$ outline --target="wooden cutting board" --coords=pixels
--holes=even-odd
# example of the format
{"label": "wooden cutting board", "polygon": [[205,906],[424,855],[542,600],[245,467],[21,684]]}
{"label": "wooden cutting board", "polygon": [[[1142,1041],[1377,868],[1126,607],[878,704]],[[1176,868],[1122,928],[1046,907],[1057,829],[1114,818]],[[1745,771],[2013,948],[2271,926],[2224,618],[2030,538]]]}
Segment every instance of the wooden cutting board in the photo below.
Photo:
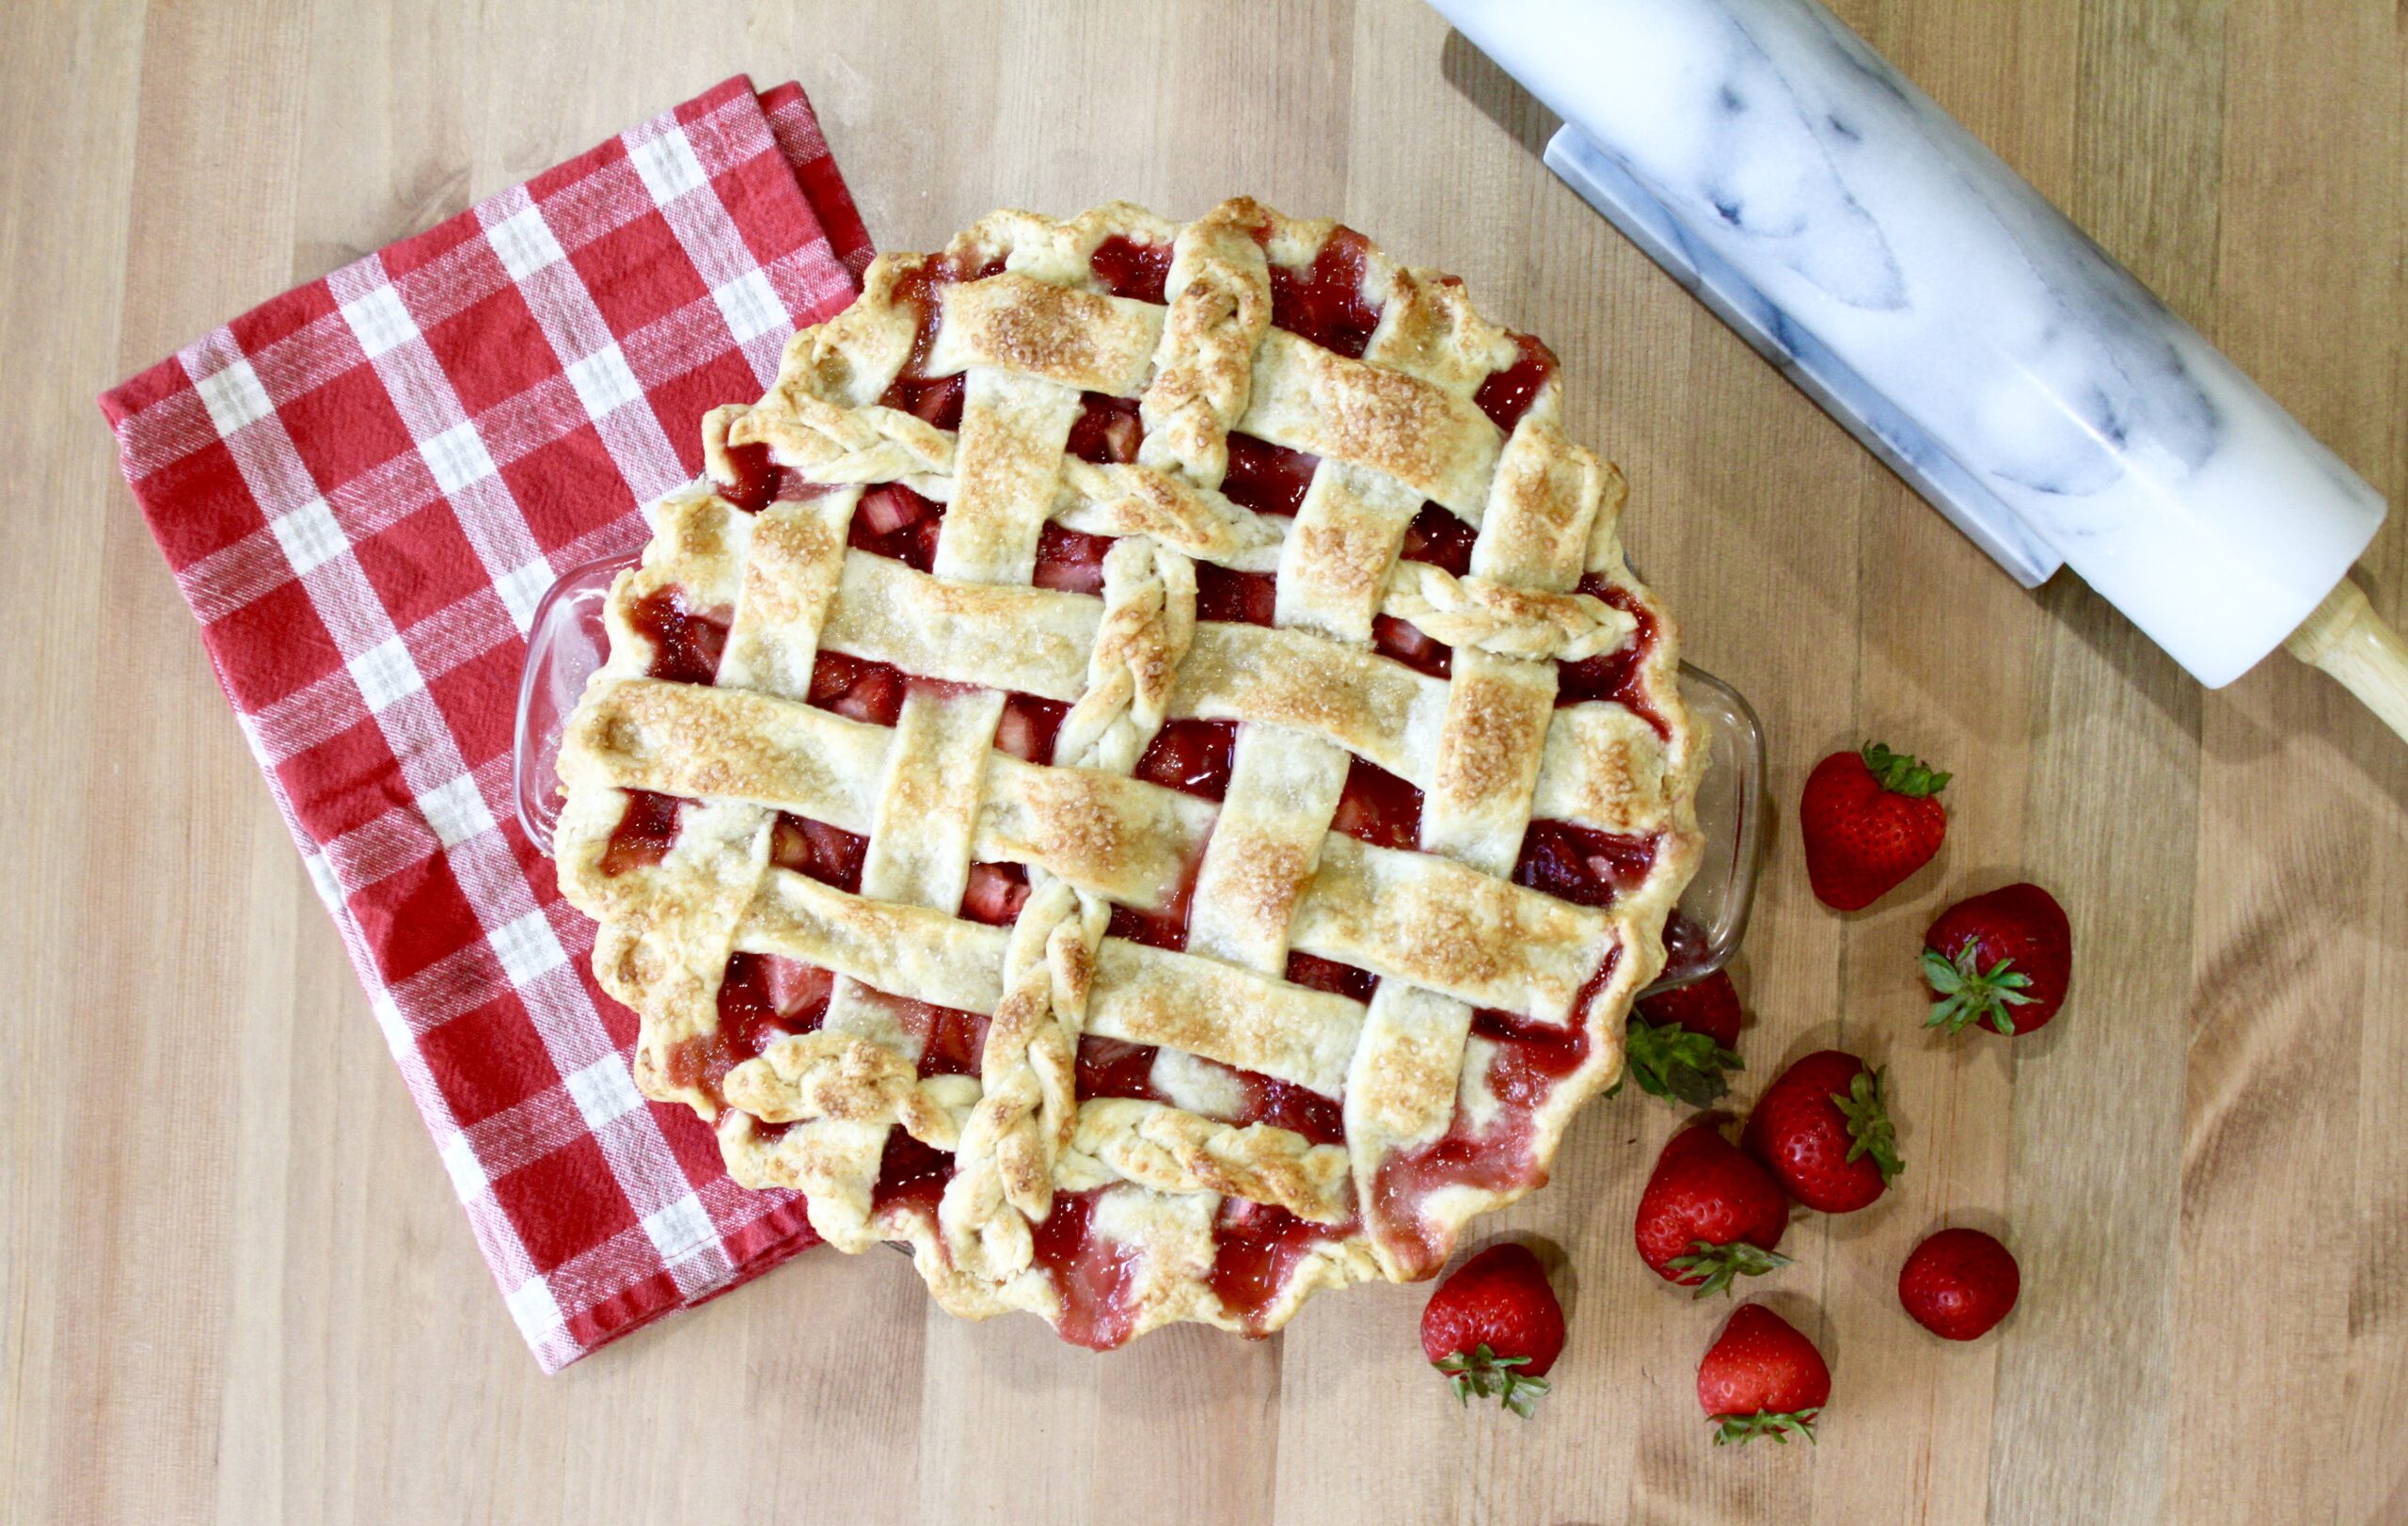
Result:
{"label": "wooden cutting board", "polygon": [[[2024,594],[1540,168],[1535,114],[1414,0],[1276,5],[730,5],[166,3],[22,6],[1,34],[4,400],[20,501],[0,524],[12,865],[0,894],[9,1142],[0,1496],[18,1520],[1118,1520],[2408,1519],[2408,754],[2337,688],[2285,662],[2208,695],[2074,581]],[[1753,1085],[1804,1049],[1841,1040],[1890,1064],[1909,1171],[1875,1211],[1798,1225],[1763,1295],[1824,1343],[1837,1380],[1820,1447],[1716,1452],[1691,1397],[1695,1361],[1721,1319],[1645,1275],[1628,1243],[1639,1184],[1677,1113],[1634,1093],[1592,1108],[1566,1142],[1551,1189],[1494,1222],[1560,1258],[1574,1340],[1539,1422],[1455,1410],[1417,1356],[1418,1286],[1329,1296],[1263,1344],[1181,1327],[1099,1359],[1017,1318],[971,1327],[934,1313],[901,1257],[821,1253],[547,1380],[523,1350],[112,460],[93,392],[235,311],[449,214],[737,70],[804,82],[882,245],[925,248],[999,202],[1066,212],[1117,196],[1189,215],[1232,191],[1347,219],[1404,258],[1462,273],[1490,313],[1549,338],[1565,360],[1573,425],[1629,472],[1634,554],[1680,615],[1688,653],[1751,698],[1772,739],[1775,843],[1741,973]],[[1841,13],[2203,328],[2396,502],[2408,485],[2408,13],[2385,0],[1841,0]],[[2081,946],[2073,1003],[2042,1037],[1925,1039],[1910,954],[1945,899],[2026,875],[2055,888]],[[1948,851],[1877,912],[1842,919],[1807,895],[1790,813],[1813,759],[1872,736],[1955,770]],[[2023,1306],[1995,1338],[1946,1348],[1901,1316],[1893,1279],[1909,1247],[1945,1219],[2001,1232],[2022,1258]],[[2402,622],[2408,533],[2395,522],[2366,560],[2380,610]]]}

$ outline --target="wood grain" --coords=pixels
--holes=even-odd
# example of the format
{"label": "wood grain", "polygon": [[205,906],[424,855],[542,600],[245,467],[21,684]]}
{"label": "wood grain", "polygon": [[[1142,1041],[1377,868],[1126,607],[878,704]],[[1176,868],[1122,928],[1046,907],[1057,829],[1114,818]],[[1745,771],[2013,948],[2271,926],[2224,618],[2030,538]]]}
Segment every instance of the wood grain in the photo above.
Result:
{"label": "wood grain", "polygon": [[[13,869],[0,894],[8,1094],[0,1499],[14,1520],[1184,1519],[2281,1521],[2408,1519],[2408,752],[2324,678],[2279,661],[2210,695],[2074,581],[2023,594],[1536,165],[1541,117],[1417,2],[727,6],[40,0],[0,31],[2,421],[27,500],[0,523]],[[1630,473],[1634,554],[1683,617],[1688,652],[1751,697],[1772,738],[1776,841],[1741,973],[1753,1077],[1834,1040],[1890,1064],[1910,1170],[1874,1212],[1799,1223],[1763,1295],[1825,1343],[1838,1384],[1820,1447],[1716,1452],[1693,1408],[1693,1365],[1721,1318],[1648,1278],[1626,1239],[1640,1178],[1678,1116],[1635,1094],[1596,1107],[1572,1133],[1551,1188],[1489,1226],[1541,1244],[1569,1297],[1575,1340],[1539,1423],[1457,1412],[1420,1367],[1412,1332],[1425,1289],[1370,1288],[1320,1301],[1284,1338],[1255,1345],[1185,1327],[1097,1359],[1017,1319],[969,1327],[935,1314],[900,1257],[819,1254],[547,1380],[522,1349],[115,467],[91,395],[246,306],[425,225],[736,71],[803,80],[881,244],[924,248],[999,202],[1068,212],[1116,196],[1190,215],[1231,191],[1346,218],[1402,255],[1464,274],[1488,311],[1554,341],[1573,383],[1572,423]],[[2395,502],[2408,486],[2408,16],[2390,0],[1844,0],[1841,13],[2218,342]],[[2083,952],[2067,1015],[2033,1040],[1936,1041],[1921,1033],[1909,956],[1943,899],[2028,876],[2059,891]],[[1788,812],[1814,757],[1874,734],[1956,770],[1948,850],[1882,908],[1834,917],[1807,895]],[[2023,1261],[2023,1306],[1996,1338],[1946,1349],[1898,1313],[1893,1276],[1909,1246],[1942,1221],[2002,1232]],[[2408,532],[2393,523],[2362,566],[2378,611],[2408,614]]]}

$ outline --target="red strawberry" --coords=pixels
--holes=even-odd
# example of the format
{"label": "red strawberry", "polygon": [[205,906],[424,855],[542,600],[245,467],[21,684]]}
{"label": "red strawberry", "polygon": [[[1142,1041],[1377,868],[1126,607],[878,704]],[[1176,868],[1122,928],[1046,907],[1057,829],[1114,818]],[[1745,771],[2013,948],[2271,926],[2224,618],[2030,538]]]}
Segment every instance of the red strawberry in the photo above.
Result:
{"label": "red strawberry", "polygon": [[1717,1423],[1716,1444],[1746,1441],[1761,1434],[1785,1445],[1791,1432],[1814,1440],[1814,1423],[1830,1392],[1829,1367],[1811,1341],[1768,1308],[1752,1303],[1737,1309],[1700,1364],[1697,1397],[1710,1421]]}
{"label": "red strawberry", "polygon": [[1726,1072],[1744,1069],[1735,1046],[1743,1017],[1738,998],[1728,974],[1719,971],[1695,981],[1642,999],[1628,1025],[1625,1061],[1628,1073],[1650,1094],[1675,1098],[1693,1106],[1707,1107],[1727,1092]]}
{"label": "red strawberry", "polygon": [[1635,1225],[1636,1241],[1643,1262],[1666,1280],[1696,1289],[1695,1297],[1731,1289],[1738,1275],[1760,1275],[1789,1264],[1789,1258],[1774,1252],[1787,1224],[1788,1202],[1780,1185],[1757,1163],[1727,1142],[1713,1124],[1702,1121],[1674,1136],[1662,1152],[1640,1200]]}
{"label": "red strawberry", "polygon": [[1828,905],[1846,912],[1862,909],[1897,885],[1934,856],[1945,836],[1946,814],[1935,796],[1952,775],[1929,770],[1913,757],[1893,753],[1881,743],[1868,743],[1861,753],[1837,753],[1819,761],[1805,785],[1799,815],[1810,881],[1815,895]]}
{"label": "red strawberry", "polygon": [[1800,1058],[1766,1089],[1748,1120],[1741,1145],[1765,1165],[1793,1198],[1807,1207],[1829,1213],[1847,1213],[1872,1203],[1903,1168],[1895,1152],[1893,1129],[1881,1097],[1882,1071],[1868,1069],[1857,1056],[1828,1049]]}
{"label": "red strawberry", "polygon": [[1449,1378],[1451,1391],[1466,1407],[1471,1397],[1497,1397],[1515,1413],[1528,1418],[1549,1387],[1544,1379],[1562,1349],[1566,1334],[1561,1308],[1534,1254],[1522,1245],[1504,1242],[1474,1256],[1441,1284],[1429,1300],[1420,1322],[1424,1355]]}
{"label": "red strawberry", "polygon": [[2063,1005],[2070,975],[2071,935],[2067,916],[2053,897],[2037,885],[2022,882],[1959,901],[1946,910],[1928,929],[1921,965],[1926,982],[1938,999],[1926,1023],[1955,1034],[1969,1025],[1986,1025],[2009,1037],[2030,1032],[2047,1024]]}
{"label": "red strawberry", "polygon": [[1998,1324],[2013,1308],[2020,1293],[2020,1270],[2014,1258],[1994,1237],[1973,1229],[1953,1228],[1941,1231],[1925,1240],[1908,1258],[1899,1276],[1899,1297],[1909,1316],[1944,1340],[1973,1341]]}

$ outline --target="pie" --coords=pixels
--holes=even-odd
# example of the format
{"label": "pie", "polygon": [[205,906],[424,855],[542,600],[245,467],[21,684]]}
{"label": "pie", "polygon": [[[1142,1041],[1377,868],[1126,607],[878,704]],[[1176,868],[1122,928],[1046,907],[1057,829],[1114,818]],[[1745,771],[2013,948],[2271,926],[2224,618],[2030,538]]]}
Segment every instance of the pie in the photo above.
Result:
{"label": "pie", "polygon": [[1619,1073],[1627,1007],[1663,964],[1663,923],[1701,854],[1693,804],[1706,748],[1677,696],[1674,627],[1624,561],[1621,474],[1563,435],[1556,358],[1477,314],[1456,278],[1396,264],[1357,232],[1238,199],[1184,226],[1119,203],[1064,221],[998,211],[933,256],[881,256],[850,310],[793,338],[768,394],[705,421],[706,478],[650,509],[653,540],[609,597],[610,655],[568,724],[557,856],[565,895],[597,922],[596,978],[642,1018],[633,1070],[644,1094],[697,1111],[741,1184],[803,1192],[816,1231],[844,1251],[899,1241],[945,1309],[974,1318],[1022,1309],[1097,1349],[1180,1319],[1265,1335],[1319,1288],[1434,1273],[1471,1217],[1541,1185],[1568,1119]]}

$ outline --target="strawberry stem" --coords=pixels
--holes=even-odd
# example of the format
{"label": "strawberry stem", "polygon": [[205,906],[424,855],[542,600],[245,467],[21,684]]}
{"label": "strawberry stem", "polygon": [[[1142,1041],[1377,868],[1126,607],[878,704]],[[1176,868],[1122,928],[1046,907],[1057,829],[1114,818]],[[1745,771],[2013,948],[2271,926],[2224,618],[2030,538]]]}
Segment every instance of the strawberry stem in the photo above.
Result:
{"label": "strawberry stem", "polygon": [[1694,1107],[1708,1107],[1729,1091],[1725,1073],[1745,1069],[1739,1056],[1717,1043],[1711,1037],[1675,1023],[1656,1025],[1634,1017],[1628,1024],[1625,1057],[1626,1071],[1643,1091],[1655,1096],[1674,1098]]}
{"label": "strawberry stem", "polygon": [[2036,998],[2025,993],[2031,983],[2029,976],[2013,969],[2011,960],[2000,959],[1986,972],[1979,968],[1976,939],[1968,938],[1952,962],[1936,950],[1925,949],[1920,958],[1925,979],[1938,997],[1925,1025],[1954,1034],[1984,1021],[2010,1037],[2017,1031],[2007,1009],[2008,1006],[2032,1004]]}
{"label": "strawberry stem", "polygon": [[1845,1117],[1853,1142],[1845,1159],[1851,1163],[1868,1154],[1875,1160],[1885,1186],[1903,1171],[1903,1164],[1896,1152],[1894,1129],[1882,1098],[1883,1068],[1858,1071],[1846,1094],[1831,1093],[1830,1098]]}
{"label": "strawberry stem", "polygon": [[1802,1436],[1811,1443],[1816,1441],[1814,1426],[1820,1410],[1817,1407],[1792,1412],[1758,1411],[1751,1415],[1724,1415],[1709,1417],[1709,1423],[1717,1425],[1715,1444],[1744,1443],[1759,1435],[1767,1436],[1777,1443],[1786,1445],[1791,1433]]}
{"label": "strawberry stem", "polygon": [[1526,1356],[1497,1356],[1487,1343],[1481,1343],[1470,1356],[1454,1351],[1433,1364],[1449,1377],[1450,1390],[1466,1408],[1472,1398],[1499,1398],[1506,1408],[1526,1419],[1531,1418],[1537,1402],[1550,1391],[1546,1379],[1515,1373],[1513,1369],[1526,1365],[1532,1359]]}
{"label": "strawberry stem", "polygon": [[1720,1246],[1703,1239],[1694,1241],[1692,1252],[1667,1262],[1668,1268],[1684,1273],[1703,1273],[1703,1280],[1696,1286],[1693,1296],[1701,1299],[1719,1290],[1732,1296],[1735,1277],[1762,1275],[1792,1264],[1790,1258],[1743,1240]]}
{"label": "strawberry stem", "polygon": [[1949,772],[1933,771],[1913,756],[1895,753],[1880,742],[1868,742],[1861,753],[1867,769],[1884,789],[1912,798],[1925,798],[1940,791],[1953,776]]}

